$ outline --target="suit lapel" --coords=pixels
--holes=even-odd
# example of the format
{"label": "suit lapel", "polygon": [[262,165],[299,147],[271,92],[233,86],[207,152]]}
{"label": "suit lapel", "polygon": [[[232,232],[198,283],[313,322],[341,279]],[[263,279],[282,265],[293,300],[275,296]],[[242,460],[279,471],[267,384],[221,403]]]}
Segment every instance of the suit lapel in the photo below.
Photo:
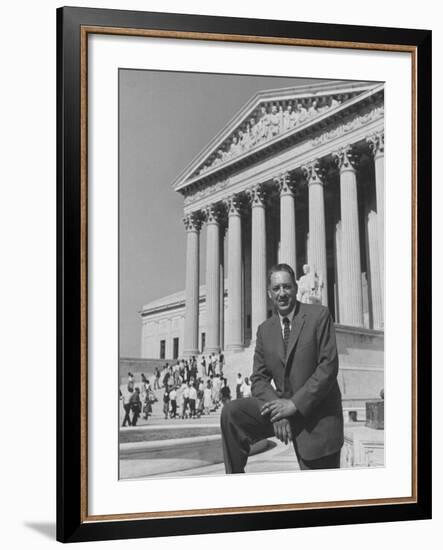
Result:
{"label": "suit lapel", "polygon": [[285,365],[284,345],[281,326],[280,321],[278,314],[273,315],[272,332],[273,332],[272,336],[272,340],[276,343],[277,351],[279,357],[281,361],[283,366]]}
{"label": "suit lapel", "polygon": [[297,309],[295,314],[293,318],[291,330],[289,338],[288,348],[286,356],[286,363],[292,352],[294,347],[297,342],[304,324],[305,313],[301,311],[300,305],[301,304],[297,303]]}

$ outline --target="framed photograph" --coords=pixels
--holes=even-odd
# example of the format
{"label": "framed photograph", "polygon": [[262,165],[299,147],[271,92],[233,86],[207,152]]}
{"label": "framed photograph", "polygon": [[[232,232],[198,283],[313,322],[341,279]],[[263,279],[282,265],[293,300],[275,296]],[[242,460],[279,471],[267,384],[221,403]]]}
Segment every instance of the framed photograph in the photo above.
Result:
{"label": "framed photograph", "polygon": [[57,539],[66,542],[420,519],[431,518],[431,31],[62,7],[57,12],[58,345],[57,422],[58,432]]}

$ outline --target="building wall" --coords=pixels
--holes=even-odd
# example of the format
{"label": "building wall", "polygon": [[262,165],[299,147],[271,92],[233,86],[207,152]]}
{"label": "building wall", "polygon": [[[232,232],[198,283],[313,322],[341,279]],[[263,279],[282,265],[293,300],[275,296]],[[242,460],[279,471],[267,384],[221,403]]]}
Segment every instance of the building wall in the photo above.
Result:
{"label": "building wall", "polygon": [[[182,356],[184,341],[184,324],[185,308],[183,304],[175,308],[146,315],[142,318],[141,341],[141,357],[147,359],[160,359],[160,341],[165,339],[166,347],[165,359],[173,360],[173,339],[179,337],[179,357]],[[206,305],[203,301],[199,306],[199,350],[201,351],[202,334],[206,332]],[[225,295],[224,304],[224,330],[226,335],[227,321],[227,298]]]}

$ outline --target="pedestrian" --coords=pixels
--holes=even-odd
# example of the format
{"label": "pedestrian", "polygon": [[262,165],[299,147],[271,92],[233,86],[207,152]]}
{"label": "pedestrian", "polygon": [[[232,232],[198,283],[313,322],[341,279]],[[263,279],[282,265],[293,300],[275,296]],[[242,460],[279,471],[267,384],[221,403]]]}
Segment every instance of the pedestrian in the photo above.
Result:
{"label": "pedestrian", "polygon": [[163,368],[164,377],[163,375],[162,385],[165,389],[166,387],[167,389],[170,376],[169,368],[166,365],[164,369]]}
{"label": "pedestrian", "polygon": [[142,411],[142,416],[144,420],[147,420],[148,416],[149,400],[149,392],[148,388],[149,386],[149,382],[143,384],[142,389],[141,395]]}
{"label": "pedestrian", "polygon": [[141,408],[140,391],[139,387],[136,387],[130,398],[130,409],[132,412],[132,421],[130,425],[135,426],[136,426],[139,417],[141,412]]}
{"label": "pedestrian", "polygon": [[219,408],[220,402],[220,396],[221,382],[220,378],[218,374],[216,374],[212,379],[212,398],[215,409]]}
{"label": "pedestrian", "polygon": [[206,369],[206,361],[205,356],[202,356],[201,360],[202,376],[202,377],[206,377],[207,374]]}
{"label": "pedestrian", "polygon": [[163,398],[163,411],[166,421],[168,418],[169,414],[169,410],[170,396],[169,391],[167,387],[165,387]]}
{"label": "pedestrian", "polygon": [[177,362],[173,368],[173,378],[174,384],[172,384],[176,387],[179,387],[181,383],[180,378],[180,368],[178,360]]}
{"label": "pedestrian", "polygon": [[187,418],[188,418],[189,398],[189,393],[190,395],[189,388],[190,390],[188,383],[184,382],[183,385],[183,408],[182,419]]}
{"label": "pedestrian", "polygon": [[177,408],[177,393],[176,388],[177,387],[173,386],[169,394],[171,412],[170,413],[170,418],[176,418]]}
{"label": "pedestrian", "polygon": [[130,399],[133,392],[133,390],[129,389],[129,385],[121,392],[121,398],[125,415],[123,420],[122,427],[125,427],[126,425],[130,426],[131,424],[130,411],[131,410]]}
{"label": "pedestrian", "polygon": [[189,384],[189,400],[190,416],[191,418],[195,418],[196,414],[196,409],[197,391],[193,382]]}
{"label": "pedestrian", "polygon": [[154,390],[159,390],[160,388],[160,371],[158,367],[155,367],[154,372]]}
{"label": "pedestrian", "polygon": [[147,388],[147,416],[153,415],[152,414],[153,408],[153,404],[158,401],[158,400],[155,393],[152,389],[149,382],[148,381]]}
{"label": "pedestrian", "polygon": [[231,391],[227,383],[227,379],[223,377],[223,385],[220,391],[220,395],[222,404],[223,405],[231,400]]}
{"label": "pedestrian", "polygon": [[208,379],[206,387],[204,390],[204,398],[203,396],[204,402],[204,413],[208,416],[212,407],[212,394],[211,381],[209,380]]}
{"label": "pedestrian", "polygon": [[203,408],[204,390],[204,386],[203,382],[201,378],[199,378],[196,385],[197,390],[196,411],[197,417],[200,417],[203,413]]}
{"label": "pedestrian", "polygon": [[213,376],[213,357],[211,353],[208,357],[207,374],[208,378],[209,377]]}
{"label": "pedestrian", "polygon": [[238,399],[242,397],[242,395],[241,388],[243,383],[243,379],[241,373],[238,373],[237,375],[236,388],[236,398]]}
{"label": "pedestrian", "polygon": [[196,380],[197,376],[197,363],[195,359],[195,357],[193,357],[191,363],[190,374],[190,378],[193,378],[191,379]]}
{"label": "pedestrian", "polygon": [[184,399],[183,390],[183,384],[181,384],[181,385],[177,387],[177,406],[178,414],[179,418],[182,418],[183,408]]}
{"label": "pedestrian", "polygon": [[247,397],[251,397],[251,385],[250,385],[248,377],[245,377],[244,381],[241,387],[241,389],[242,397],[247,398]]}
{"label": "pedestrian", "polygon": [[222,378],[223,378],[224,367],[225,365],[225,360],[223,352],[220,352],[219,357],[219,373]]}

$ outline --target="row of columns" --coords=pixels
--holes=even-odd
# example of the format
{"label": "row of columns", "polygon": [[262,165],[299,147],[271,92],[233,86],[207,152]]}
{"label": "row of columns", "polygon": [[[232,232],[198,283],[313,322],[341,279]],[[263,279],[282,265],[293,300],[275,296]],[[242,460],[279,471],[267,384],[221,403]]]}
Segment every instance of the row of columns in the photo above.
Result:
{"label": "row of columns", "polygon": [[[220,221],[218,207],[211,205],[202,212],[191,213],[185,220],[187,235],[185,335],[184,355],[194,355],[198,353],[199,275],[199,236],[203,218],[207,225],[206,281],[206,309],[207,313],[206,350],[210,354],[220,350],[220,338],[222,277],[220,273]],[[340,300],[340,324],[356,326],[363,326],[363,304],[360,259],[360,246],[355,157],[351,145],[332,153],[340,172],[340,199],[341,221],[337,227],[335,244],[338,275],[337,281]],[[374,328],[383,328],[384,236],[383,204],[384,188],[384,138],[382,132],[369,137],[368,141],[374,156],[377,211],[368,215],[368,234],[373,303]],[[224,202],[228,213],[228,299],[226,349],[241,349],[243,345],[242,336],[242,235],[241,209],[242,204],[239,196],[232,196]],[[251,242],[251,330],[254,338],[258,327],[267,318],[266,243],[266,210],[263,186],[257,185],[247,191],[250,200],[252,229]],[[324,177],[319,160],[301,167],[308,183],[309,215],[309,234],[308,261],[323,281],[321,300],[324,305],[328,305],[327,284],[326,230],[325,218]],[[279,261],[296,267],[296,229],[294,188],[289,173],[274,179],[280,190],[280,246]]]}

